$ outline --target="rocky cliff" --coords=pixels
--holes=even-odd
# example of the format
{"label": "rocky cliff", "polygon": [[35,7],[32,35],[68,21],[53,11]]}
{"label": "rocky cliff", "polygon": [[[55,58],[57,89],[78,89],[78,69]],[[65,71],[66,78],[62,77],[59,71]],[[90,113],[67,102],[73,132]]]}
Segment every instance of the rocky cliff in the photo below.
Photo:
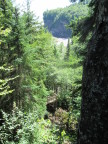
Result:
{"label": "rocky cliff", "polygon": [[47,27],[47,29],[51,32],[54,37],[63,38],[67,38],[71,37],[72,33],[72,30],[68,28],[68,26],[73,19],[83,16],[87,16],[88,12],[88,8],[87,5],[79,4],[74,4],[73,6],[73,4],[69,6],[64,8],[60,8],[52,10],[48,10],[44,12],[43,16],[45,27]]}

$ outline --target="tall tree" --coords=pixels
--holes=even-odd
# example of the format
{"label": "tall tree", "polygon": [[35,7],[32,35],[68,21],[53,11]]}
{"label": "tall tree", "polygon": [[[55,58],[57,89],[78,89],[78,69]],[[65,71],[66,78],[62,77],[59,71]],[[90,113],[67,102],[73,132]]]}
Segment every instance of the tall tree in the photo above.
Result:
{"label": "tall tree", "polygon": [[[12,4],[10,0],[9,1],[3,0],[1,0],[0,3],[0,12],[2,13],[2,17],[0,19],[0,24],[2,28],[2,30],[4,30],[8,28],[9,29],[11,29],[12,15],[12,11],[13,9]],[[5,37],[5,35],[1,35],[1,38],[2,42],[0,46],[0,65],[5,65],[3,64],[7,65],[8,61],[8,57],[9,47],[8,45],[9,41],[9,37]],[[5,77],[4,72],[3,74],[2,72],[1,77]]]}
{"label": "tall tree", "polygon": [[[108,102],[108,83],[107,85],[108,79],[108,1],[106,0],[101,0],[103,1],[97,0],[91,0],[90,7],[91,5],[92,11],[91,17],[88,18],[84,23],[86,27],[86,31],[87,32],[83,31],[83,37],[85,38],[92,29],[92,36],[87,48],[88,48],[83,70],[83,79],[82,96],[81,117],[80,123],[79,124],[78,139],[77,143],[80,144],[107,144],[108,142],[108,106],[107,108]],[[88,22],[89,19],[89,24]]]}
{"label": "tall tree", "polygon": [[24,28],[23,24],[24,25],[21,17],[20,17],[18,8],[15,8],[13,15],[14,21],[13,25],[12,26],[11,39],[10,48],[11,46],[11,51],[10,51],[8,60],[10,64],[11,63],[14,67],[14,72],[10,75],[14,77],[18,76],[17,79],[14,80],[11,84],[11,85],[15,90],[12,95],[13,95],[13,100],[10,100],[16,103],[17,107],[21,107],[21,102],[23,98],[22,91],[22,79],[23,67],[22,65],[23,61],[23,57],[25,45],[25,37]]}
{"label": "tall tree", "polygon": [[[11,65],[8,60],[9,60],[9,55],[11,50],[10,43],[10,35],[12,28],[12,24],[13,20],[12,16],[14,9],[12,5],[12,4],[11,0],[7,1],[8,0],[1,0],[0,3],[0,12],[2,13],[2,17],[0,19],[0,26],[2,27],[2,31],[5,31],[7,28],[10,32],[8,36],[7,36],[4,34],[0,34],[1,43],[0,48],[0,66],[8,67],[12,66]],[[0,108],[9,110],[10,104],[11,106],[10,100],[11,102],[10,98],[11,99],[10,95],[4,95],[1,99],[0,97],[0,101],[1,103]],[[8,79],[9,78],[13,78],[11,77],[10,76],[10,72],[12,71],[7,71],[3,70],[5,71],[2,70],[0,74],[0,78],[4,80]]]}
{"label": "tall tree", "polygon": [[68,43],[66,49],[66,53],[64,58],[67,62],[69,60],[70,52],[70,39],[68,37]]}

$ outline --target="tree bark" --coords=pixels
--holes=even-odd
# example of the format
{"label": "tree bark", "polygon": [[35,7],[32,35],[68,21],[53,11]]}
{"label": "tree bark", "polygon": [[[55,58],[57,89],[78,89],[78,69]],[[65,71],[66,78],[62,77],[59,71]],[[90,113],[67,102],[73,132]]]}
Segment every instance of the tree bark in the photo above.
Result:
{"label": "tree bark", "polygon": [[96,27],[92,38],[89,44],[88,51],[85,62],[84,66],[83,75],[83,81],[82,96],[81,117],[79,125],[78,136],[77,144],[108,144],[108,0],[95,0],[96,2],[95,7],[97,11],[96,23]]}

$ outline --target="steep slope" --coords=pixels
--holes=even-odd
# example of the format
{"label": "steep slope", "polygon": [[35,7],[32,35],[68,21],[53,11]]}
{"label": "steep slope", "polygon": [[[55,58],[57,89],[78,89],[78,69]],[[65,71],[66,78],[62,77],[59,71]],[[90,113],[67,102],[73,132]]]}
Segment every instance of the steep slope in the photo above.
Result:
{"label": "steep slope", "polygon": [[73,4],[69,6],[64,8],[60,8],[52,10],[48,10],[44,12],[43,16],[45,27],[47,27],[50,32],[51,32],[53,36],[60,38],[66,38],[70,37],[72,33],[71,29],[67,28],[67,24],[68,26],[73,18],[74,19],[82,16],[86,16],[88,13],[88,9],[87,5],[79,4]]}

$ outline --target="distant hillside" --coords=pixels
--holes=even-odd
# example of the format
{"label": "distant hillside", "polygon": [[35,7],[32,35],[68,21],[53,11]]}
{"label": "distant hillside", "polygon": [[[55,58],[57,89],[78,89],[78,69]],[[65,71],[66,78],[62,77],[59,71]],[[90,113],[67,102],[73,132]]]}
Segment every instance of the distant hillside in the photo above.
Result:
{"label": "distant hillside", "polygon": [[66,25],[68,25],[71,21],[73,19],[76,17],[85,16],[88,14],[88,9],[87,5],[79,4],[74,4],[73,6],[73,4],[69,6],[64,8],[60,8],[52,10],[48,10],[44,12],[43,16],[45,27],[47,27],[49,31],[53,34],[53,36],[60,38],[67,38],[71,36],[72,31],[69,29],[67,29]]}

